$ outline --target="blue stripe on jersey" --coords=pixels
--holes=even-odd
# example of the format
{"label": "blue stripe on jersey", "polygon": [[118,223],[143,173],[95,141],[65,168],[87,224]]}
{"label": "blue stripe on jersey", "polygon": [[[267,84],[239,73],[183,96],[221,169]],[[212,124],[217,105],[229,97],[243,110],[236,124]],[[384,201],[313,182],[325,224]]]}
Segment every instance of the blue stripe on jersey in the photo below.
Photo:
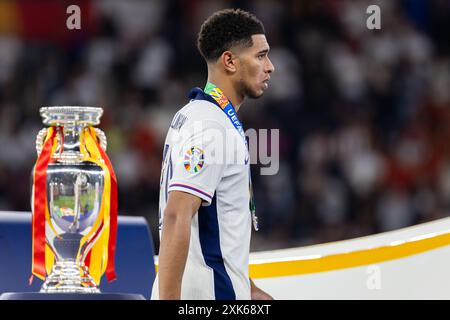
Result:
{"label": "blue stripe on jersey", "polygon": [[210,206],[200,206],[198,213],[199,231],[199,235],[202,252],[207,265],[213,269],[214,273],[214,287],[216,300],[235,300],[236,298],[235,292],[230,278],[226,270],[223,259],[220,244],[219,230],[217,208],[216,195],[214,195]]}

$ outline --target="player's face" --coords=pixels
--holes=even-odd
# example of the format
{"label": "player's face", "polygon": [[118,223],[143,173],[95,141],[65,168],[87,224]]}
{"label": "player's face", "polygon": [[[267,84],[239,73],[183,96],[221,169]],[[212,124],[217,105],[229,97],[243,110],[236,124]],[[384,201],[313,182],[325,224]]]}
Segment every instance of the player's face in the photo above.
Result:
{"label": "player's face", "polygon": [[268,53],[270,48],[266,39],[265,35],[262,34],[252,35],[253,46],[245,48],[239,53],[240,68],[239,69],[239,87],[241,92],[246,96],[252,98],[257,98],[263,95],[264,91],[268,88],[268,83],[270,78],[270,74],[274,71],[274,67],[269,58]]}

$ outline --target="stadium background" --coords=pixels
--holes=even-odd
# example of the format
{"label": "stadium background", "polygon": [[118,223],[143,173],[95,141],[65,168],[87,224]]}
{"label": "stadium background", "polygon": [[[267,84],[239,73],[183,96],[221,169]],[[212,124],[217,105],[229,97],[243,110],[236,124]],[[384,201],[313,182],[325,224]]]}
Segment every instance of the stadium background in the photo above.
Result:
{"label": "stadium background", "polygon": [[[196,35],[203,20],[215,10],[227,7],[241,7],[255,13],[264,23],[271,50],[270,57],[276,68],[268,90],[262,99],[246,102],[239,115],[246,128],[280,128],[280,169],[276,176],[260,176],[257,164],[252,167],[257,208],[262,230],[253,234],[252,251],[267,250],[342,240],[400,228],[449,216],[450,209],[450,2],[445,0],[363,1],[215,1],[207,0],[185,1],[116,1],[0,0],[0,210],[30,211],[30,173],[36,158],[35,137],[42,124],[38,110],[44,105],[87,105],[104,107],[105,112],[100,126],[108,137],[108,151],[119,180],[119,212],[123,215],[143,215],[148,221],[157,247],[158,193],[163,140],[172,116],[187,100],[186,95],[191,87],[205,85],[206,67],[195,47]],[[66,27],[66,7],[77,3],[81,8],[81,30],[68,31]],[[372,3],[381,7],[381,30],[368,30],[366,9]]]}

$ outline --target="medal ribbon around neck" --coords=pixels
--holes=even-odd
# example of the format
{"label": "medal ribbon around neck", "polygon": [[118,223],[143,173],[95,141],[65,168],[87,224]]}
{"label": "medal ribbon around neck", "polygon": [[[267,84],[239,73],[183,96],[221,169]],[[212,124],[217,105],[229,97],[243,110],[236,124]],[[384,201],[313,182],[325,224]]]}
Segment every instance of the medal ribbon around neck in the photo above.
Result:
{"label": "medal ribbon around neck", "polygon": [[[205,87],[204,92],[212,97],[217,103],[222,110],[224,112],[243,139],[247,149],[248,149],[248,144],[245,135],[243,127],[238,118],[235,110],[232,104],[222,91],[222,90],[212,83],[208,81]],[[258,225],[258,220],[256,214],[256,209],[253,192],[250,169],[249,170],[249,192],[250,196],[249,207],[252,217],[254,229],[257,231],[259,230]]]}

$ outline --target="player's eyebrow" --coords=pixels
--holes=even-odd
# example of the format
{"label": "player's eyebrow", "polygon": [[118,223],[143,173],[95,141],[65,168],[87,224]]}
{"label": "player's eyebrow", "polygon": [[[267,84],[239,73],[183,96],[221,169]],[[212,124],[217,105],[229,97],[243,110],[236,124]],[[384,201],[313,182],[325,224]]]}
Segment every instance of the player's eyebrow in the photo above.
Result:
{"label": "player's eyebrow", "polygon": [[256,54],[260,55],[261,54],[265,54],[269,52],[271,50],[268,48],[266,49],[261,50]]}

